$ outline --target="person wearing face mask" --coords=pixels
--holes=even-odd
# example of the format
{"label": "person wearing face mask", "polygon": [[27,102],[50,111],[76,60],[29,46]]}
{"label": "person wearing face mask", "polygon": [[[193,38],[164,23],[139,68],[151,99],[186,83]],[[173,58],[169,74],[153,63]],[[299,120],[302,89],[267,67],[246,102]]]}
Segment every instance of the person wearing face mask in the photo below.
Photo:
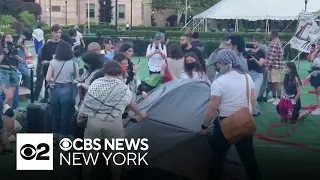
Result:
{"label": "person wearing face mask", "polygon": [[[252,39],[253,47],[247,53],[246,57],[248,65],[249,74],[255,84],[255,94],[258,95],[259,95],[261,86],[262,86],[263,80],[263,66],[265,62],[265,53],[261,50],[259,45],[259,41],[258,37],[253,37]],[[253,110],[253,116],[259,116],[260,114],[260,109],[259,105],[256,100],[255,106]]]}
{"label": "person wearing face mask", "polygon": [[199,61],[204,72],[206,72],[206,64],[205,59],[202,52],[198,49],[197,48],[192,46],[191,41],[191,35],[188,33],[186,33],[180,37],[180,44],[182,49],[184,53],[185,54],[190,53],[194,53]]}
{"label": "person wearing face mask", "polygon": [[125,84],[127,84],[132,92],[135,100],[137,97],[136,95],[139,93],[138,88],[141,83],[141,82],[138,76],[137,77],[137,73],[140,67],[140,63],[136,64],[133,64],[131,60],[131,59],[133,56],[133,49],[132,45],[128,44],[124,44],[120,47],[119,52],[119,53],[123,54],[127,59],[128,62],[126,68],[126,74],[124,78],[125,82]]}
{"label": "person wearing face mask", "polygon": [[185,79],[202,81],[206,82],[209,84],[211,84],[210,80],[207,77],[201,66],[197,56],[193,53],[187,53],[185,56],[184,69],[181,73],[180,75],[180,79]]}
{"label": "person wearing face mask", "polygon": [[[98,138],[102,139],[125,138],[125,133],[122,121],[122,116],[127,106],[130,106],[132,111],[139,115],[140,117],[139,121],[147,117],[147,113],[140,111],[137,105],[132,98],[132,93],[129,88],[121,79],[123,71],[120,63],[112,60],[105,63],[102,70],[105,75],[102,77],[94,80],[85,96],[83,103],[79,111],[78,120],[78,124],[85,127],[84,138],[88,138],[93,139]],[[112,180],[120,180],[122,173],[122,167],[112,163],[110,165],[112,173]],[[82,180],[89,180],[93,166],[92,164],[83,166],[83,175]],[[88,151],[85,156],[89,156],[91,152],[95,157],[96,151]],[[115,151],[110,153],[116,153]],[[118,158],[116,161],[119,162]]]}

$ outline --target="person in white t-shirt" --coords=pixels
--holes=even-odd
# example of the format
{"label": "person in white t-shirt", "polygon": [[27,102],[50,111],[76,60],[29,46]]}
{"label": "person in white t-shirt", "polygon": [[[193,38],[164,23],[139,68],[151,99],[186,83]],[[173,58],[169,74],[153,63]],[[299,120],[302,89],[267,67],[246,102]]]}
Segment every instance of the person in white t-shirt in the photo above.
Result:
{"label": "person in white t-shirt", "polygon": [[77,32],[75,39],[76,39],[76,44],[81,45],[82,45],[83,48],[87,47],[85,46],[85,42],[84,42],[82,34],[79,32],[79,28],[80,27],[76,26],[74,28]]}
{"label": "person in white t-shirt", "polygon": [[36,29],[35,28],[32,34],[33,39],[34,43],[35,51],[37,55],[39,54],[40,50],[42,47],[44,43],[44,34],[43,30],[42,30],[40,25],[38,25]]}
{"label": "person in white t-shirt", "polygon": [[148,62],[149,74],[160,74],[162,68],[162,64],[163,64],[165,58],[167,58],[167,49],[165,45],[161,44],[161,35],[158,33],[157,32],[153,38],[153,43],[148,45],[147,49],[146,58],[148,58],[149,61]]}
{"label": "person in white t-shirt", "polygon": [[[214,163],[212,169],[215,170],[211,179],[220,179],[225,157],[231,145],[228,142],[224,136],[220,127],[219,121],[223,121],[223,119],[233,114],[242,108],[248,106],[246,91],[246,77],[248,80],[249,92],[249,109],[251,113],[255,102],[255,89],[253,80],[251,78],[240,65],[238,56],[233,51],[228,49],[224,49],[219,52],[216,57],[215,64],[217,71],[219,72],[216,79],[212,82],[211,89],[211,96],[209,104],[205,114],[205,119],[200,131],[201,134],[205,134],[208,132],[208,128],[215,116],[212,144],[213,142],[213,153]],[[253,145],[253,134],[242,139],[235,144],[235,146],[242,161],[246,169],[248,180],[260,180],[261,176],[255,155]]]}

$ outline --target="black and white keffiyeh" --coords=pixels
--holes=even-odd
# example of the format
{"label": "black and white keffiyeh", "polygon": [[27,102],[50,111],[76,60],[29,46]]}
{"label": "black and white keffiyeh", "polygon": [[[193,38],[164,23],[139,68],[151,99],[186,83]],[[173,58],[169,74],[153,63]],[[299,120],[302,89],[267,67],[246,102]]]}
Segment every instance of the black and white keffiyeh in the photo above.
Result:
{"label": "black and white keffiyeh", "polygon": [[83,105],[95,112],[101,114],[108,114],[112,116],[112,112],[115,111],[120,111],[122,110],[118,108],[118,104],[126,94],[128,90],[128,86],[123,82],[119,79],[111,77],[105,76],[94,81],[90,86],[88,91],[85,96],[84,100]]}

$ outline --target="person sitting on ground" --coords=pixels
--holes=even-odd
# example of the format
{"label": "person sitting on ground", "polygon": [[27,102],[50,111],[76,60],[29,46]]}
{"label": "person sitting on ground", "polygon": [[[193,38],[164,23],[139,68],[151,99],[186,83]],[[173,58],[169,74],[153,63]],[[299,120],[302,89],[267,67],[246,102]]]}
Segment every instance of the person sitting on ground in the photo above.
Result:
{"label": "person sitting on ground", "polygon": [[99,43],[95,42],[93,42],[89,44],[87,50],[87,52],[92,52],[97,54],[100,55],[100,58],[102,62],[105,62],[106,60],[105,56],[103,56],[105,55],[101,53],[102,49],[101,51],[101,45],[100,47]]}
{"label": "person sitting on ground", "polygon": [[202,81],[206,82],[210,85],[211,83],[207,77],[200,64],[198,57],[193,53],[187,53],[186,55],[185,53],[184,71],[183,69],[180,75],[180,79],[186,79]]}
{"label": "person sitting on ground", "polygon": [[281,121],[284,122],[295,122],[297,121],[299,116],[299,112],[301,109],[301,85],[302,85],[296,66],[294,62],[289,62],[286,64],[285,71],[286,74],[283,81],[284,91],[285,91],[284,96],[282,99],[280,99],[279,103],[276,108],[278,113],[281,117]]}
{"label": "person sitting on ground", "polygon": [[[120,63],[111,60],[104,64],[103,69],[105,76],[94,80],[90,86],[79,112],[78,121],[79,125],[85,126],[84,138],[88,138],[93,139],[98,138],[102,139],[107,138],[107,139],[118,138],[125,138],[124,128],[122,122],[122,115],[127,105],[130,105],[132,110],[141,117],[139,120],[147,117],[147,113],[140,111],[137,105],[132,98],[132,93],[127,85],[123,81],[123,71]],[[122,171],[122,167],[112,163],[111,165],[113,180],[120,180]],[[93,164],[83,165],[83,180],[91,179],[90,176],[92,170]],[[96,154],[96,151],[86,152],[86,157],[91,153]]]}
{"label": "person sitting on ground", "polygon": [[206,74],[208,78],[211,81],[209,82],[213,82],[213,81],[215,78],[218,72],[216,72],[216,68],[215,67],[214,62],[219,51],[223,49],[230,49],[232,48],[232,44],[228,42],[225,42],[221,43],[218,49],[217,49],[213,52],[211,54],[209,58],[207,66],[206,65],[207,70]]}
{"label": "person sitting on ground", "polygon": [[172,79],[173,80],[181,79],[180,78],[180,74],[181,72],[184,68],[184,56],[183,52],[181,48],[178,44],[170,44],[169,48],[168,49],[168,58],[162,63],[161,72],[160,74],[164,77],[169,72]]}
{"label": "person sitting on ground", "polygon": [[104,41],[105,50],[104,48],[103,52],[104,50],[105,62],[107,62],[109,60],[113,60],[113,59],[115,55],[115,53],[113,49],[113,40],[110,38],[106,38]]}

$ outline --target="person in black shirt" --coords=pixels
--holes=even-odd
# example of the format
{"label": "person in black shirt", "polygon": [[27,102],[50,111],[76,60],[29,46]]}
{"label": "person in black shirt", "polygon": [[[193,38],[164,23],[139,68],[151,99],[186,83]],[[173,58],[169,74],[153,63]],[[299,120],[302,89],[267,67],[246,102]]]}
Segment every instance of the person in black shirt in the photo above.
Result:
{"label": "person in black shirt", "polygon": [[196,47],[197,48],[204,54],[204,43],[201,42],[199,38],[199,32],[194,32],[192,35],[192,47]]}
{"label": "person in black shirt", "polygon": [[[43,82],[45,79],[50,62],[53,58],[56,52],[56,49],[61,40],[62,29],[60,25],[56,24],[51,27],[51,29],[52,39],[45,44],[42,48],[40,54],[39,58],[38,56],[37,70],[36,75],[37,73],[37,80],[34,95],[36,100],[38,99],[43,85]],[[42,102],[47,102],[47,100],[49,96],[47,87],[45,90],[45,96],[43,100],[40,101]],[[47,82],[45,80],[45,86],[47,86]]]}
{"label": "person in black shirt", "polygon": [[[265,53],[264,51],[260,49],[258,37],[253,37],[252,39],[253,47],[254,48],[250,49],[246,56],[247,61],[248,65],[249,74],[254,82],[255,84],[255,92],[256,96],[258,96],[263,82],[263,67],[265,60]],[[256,100],[255,107],[253,110],[253,116],[259,116],[260,114],[260,110],[259,105]]]}
{"label": "person in black shirt", "polygon": [[191,44],[191,38],[190,34],[185,34],[181,36],[180,40],[180,44],[182,49],[184,53],[184,54],[191,53],[195,53],[198,58],[200,62],[201,66],[206,73],[206,64],[203,54],[200,50],[195,47],[194,48]]}

